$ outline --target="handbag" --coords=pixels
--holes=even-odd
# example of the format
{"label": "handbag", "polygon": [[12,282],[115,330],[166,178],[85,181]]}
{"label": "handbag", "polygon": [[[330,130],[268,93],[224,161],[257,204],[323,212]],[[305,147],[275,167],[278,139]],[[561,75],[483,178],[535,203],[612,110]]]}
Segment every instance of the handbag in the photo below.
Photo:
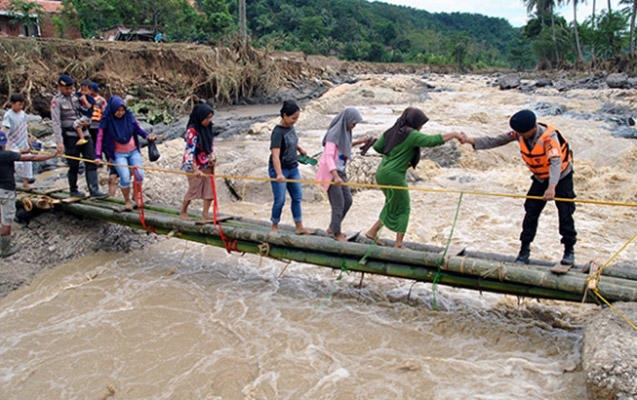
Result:
{"label": "handbag", "polygon": [[160,157],[160,153],[155,142],[156,141],[149,141],[148,144],[148,157],[151,162],[157,161]]}

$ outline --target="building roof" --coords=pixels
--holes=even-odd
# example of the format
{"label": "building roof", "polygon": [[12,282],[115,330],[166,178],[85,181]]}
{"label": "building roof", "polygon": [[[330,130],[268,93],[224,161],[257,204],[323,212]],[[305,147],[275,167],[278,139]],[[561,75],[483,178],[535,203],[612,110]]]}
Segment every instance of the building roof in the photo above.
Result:
{"label": "building roof", "polygon": [[[39,4],[44,12],[49,13],[54,13],[59,12],[63,5],[61,0],[35,0],[35,3]],[[10,0],[0,0],[0,11],[7,11],[9,8]]]}

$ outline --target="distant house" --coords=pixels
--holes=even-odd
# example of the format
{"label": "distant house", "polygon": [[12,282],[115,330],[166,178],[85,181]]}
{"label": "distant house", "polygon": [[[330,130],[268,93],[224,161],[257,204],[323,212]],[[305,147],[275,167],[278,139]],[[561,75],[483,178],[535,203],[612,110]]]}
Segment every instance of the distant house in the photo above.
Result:
{"label": "distant house", "polygon": [[[20,22],[17,22],[13,15],[9,12],[10,0],[0,0],[0,35],[34,37],[58,37],[53,21],[53,17],[60,14],[63,5],[61,0],[36,0],[30,1],[38,4],[42,11],[41,16],[33,15],[29,17],[35,22],[30,26],[26,26]],[[78,26],[66,26],[64,32],[63,37],[73,39],[81,38],[81,34]]]}
{"label": "distant house", "polygon": [[131,29],[124,27],[120,26],[109,30],[104,33],[104,39],[108,41],[154,41],[155,34],[153,30],[145,28]]}

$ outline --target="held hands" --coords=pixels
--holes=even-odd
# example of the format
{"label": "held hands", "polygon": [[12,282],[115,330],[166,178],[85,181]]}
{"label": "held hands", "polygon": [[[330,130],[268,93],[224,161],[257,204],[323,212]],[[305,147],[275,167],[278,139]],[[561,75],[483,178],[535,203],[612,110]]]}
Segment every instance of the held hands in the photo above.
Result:
{"label": "held hands", "polygon": [[549,185],[545,192],[543,196],[543,200],[547,201],[556,199],[555,198],[555,185]]}
{"label": "held hands", "polygon": [[474,138],[470,137],[463,132],[453,132],[455,133],[455,137],[459,142],[461,144],[468,144],[466,143],[473,145],[475,142]]}

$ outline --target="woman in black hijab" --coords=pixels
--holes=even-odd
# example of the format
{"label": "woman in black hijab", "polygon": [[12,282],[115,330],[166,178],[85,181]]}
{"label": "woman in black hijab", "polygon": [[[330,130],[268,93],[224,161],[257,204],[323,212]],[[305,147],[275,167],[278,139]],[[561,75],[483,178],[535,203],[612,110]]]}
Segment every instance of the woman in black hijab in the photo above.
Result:
{"label": "woman in black hijab", "polygon": [[190,115],[185,136],[186,146],[182,161],[182,170],[192,173],[188,175],[188,189],[185,195],[179,217],[184,220],[190,219],[187,211],[191,201],[195,199],[203,199],[202,222],[212,222],[208,212],[214,198],[212,175],[214,171],[215,159],[213,141],[214,137],[212,120],[214,113],[212,107],[204,103],[198,103],[194,107]]}

